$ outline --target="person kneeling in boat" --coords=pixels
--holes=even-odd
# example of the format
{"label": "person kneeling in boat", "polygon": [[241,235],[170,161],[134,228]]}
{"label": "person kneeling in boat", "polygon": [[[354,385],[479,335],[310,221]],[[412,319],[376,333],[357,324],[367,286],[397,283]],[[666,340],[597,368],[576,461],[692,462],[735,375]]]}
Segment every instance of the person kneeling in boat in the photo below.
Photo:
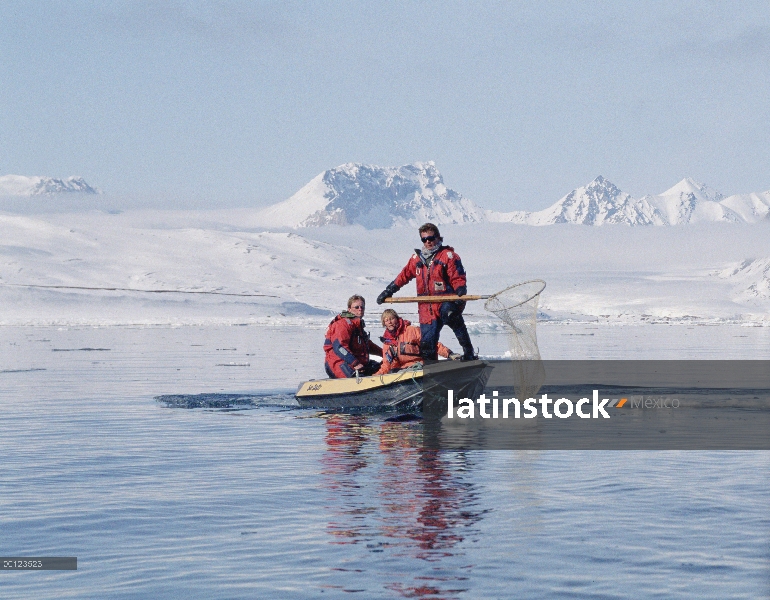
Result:
{"label": "person kneeling in boat", "polygon": [[[423,360],[420,352],[421,332],[419,327],[411,325],[410,321],[403,319],[392,309],[386,309],[382,314],[381,321],[386,330],[381,339],[383,343],[383,360],[379,370],[375,375],[382,375],[411,366]],[[454,353],[448,348],[439,342],[437,346],[437,352],[439,356],[454,360],[460,359],[461,355]]]}
{"label": "person kneeling in boat", "polygon": [[365,330],[365,323],[363,319],[365,308],[365,299],[359,295],[354,295],[347,301],[348,310],[341,313],[332,320],[328,327],[324,344],[324,349],[326,354],[325,367],[327,375],[331,378],[346,378],[372,375],[379,369],[380,363],[369,358],[370,354],[382,357],[382,348],[371,341],[369,335]]}

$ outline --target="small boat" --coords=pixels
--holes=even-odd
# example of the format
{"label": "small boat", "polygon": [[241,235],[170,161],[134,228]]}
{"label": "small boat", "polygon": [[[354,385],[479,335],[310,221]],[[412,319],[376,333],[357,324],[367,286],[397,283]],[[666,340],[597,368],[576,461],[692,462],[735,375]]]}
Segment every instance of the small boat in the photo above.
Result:
{"label": "small boat", "polygon": [[476,396],[478,390],[483,389],[488,375],[486,371],[487,362],[477,360],[471,362],[441,361],[424,368],[419,362],[412,367],[393,373],[358,378],[309,380],[300,384],[295,397],[302,407],[344,410],[351,409],[419,409],[426,391],[441,385],[448,375],[452,381],[462,381],[461,388],[456,391],[463,395]]}
{"label": "small boat", "polygon": [[310,380],[302,383],[294,396],[303,407],[344,409],[353,408],[393,408],[401,406],[416,405],[421,401],[423,389],[422,384],[423,370],[422,365],[418,364],[413,367],[389,374],[356,378]]}

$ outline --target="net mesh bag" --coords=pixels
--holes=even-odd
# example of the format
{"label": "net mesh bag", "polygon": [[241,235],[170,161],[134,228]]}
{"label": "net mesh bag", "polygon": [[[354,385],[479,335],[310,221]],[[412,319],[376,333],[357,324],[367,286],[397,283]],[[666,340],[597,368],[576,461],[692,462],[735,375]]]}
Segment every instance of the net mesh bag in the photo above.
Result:
{"label": "net mesh bag", "polygon": [[538,348],[536,332],[537,311],[540,295],[547,285],[541,280],[532,280],[511,286],[491,296],[485,303],[485,309],[493,313],[507,325],[506,329],[508,334],[511,357],[513,362],[514,386],[517,396],[523,400],[537,394],[545,379],[545,373]]}

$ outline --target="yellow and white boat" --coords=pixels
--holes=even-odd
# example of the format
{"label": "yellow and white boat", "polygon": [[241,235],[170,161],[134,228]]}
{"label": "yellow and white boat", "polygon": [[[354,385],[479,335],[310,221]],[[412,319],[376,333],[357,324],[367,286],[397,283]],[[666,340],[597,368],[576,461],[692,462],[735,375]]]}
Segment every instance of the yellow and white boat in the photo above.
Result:
{"label": "yellow and white boat", "polygon": [[423,371],[422,365],[418,364],[411,368],[389,374],[356,378],[311,380],[301,383],[295,395],[301,406],[320,408],[368,408],[406,406],[412,404],[417,405],[421,402],[423,389],[422,385]]}
{"label": "yellow and white boat", "polygon": [[448,376],[453,385],[458,384],[457,393],[474,394],[477,388],[482,389],[488,375],[484,370],[488,363],[477,360],[472,362],[446,361],[430,364],[424,368],[419,362],[410,368],[389,374],[356,378],[310,380],[300,384],[295,396],[302,407],[336,409],[419,408],[422,402],[424,393],[433,386],[440,388],[444,386]]}

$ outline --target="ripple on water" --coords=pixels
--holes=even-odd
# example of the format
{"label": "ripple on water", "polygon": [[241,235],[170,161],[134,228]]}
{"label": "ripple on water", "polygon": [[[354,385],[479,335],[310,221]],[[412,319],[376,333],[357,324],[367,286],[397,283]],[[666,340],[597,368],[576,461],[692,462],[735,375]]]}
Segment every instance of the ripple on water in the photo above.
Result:
{"label": "ripple on water", "polygon": [[[5,341],[15,343],[12,363],[0,379],[0,522],[3,552],[24,555],[76,555],[78,572],[2,573],[2,596],[17,598],[276,598],[336,597],[352,593],[368,598],[579,597],[752,598],[768,596],[770,524],[770,452],[652,452],[430,451],[420,446],[421,422],[391,422],[392,414],[339,414],[295,409],[291,391],[297,382],[322,375],[317,356],[299,350],[317,346],[323,331],[297,328],[205,328],[48,331],[28,341],[24,331],[3,331]],[[93,363],[93,352],[51,352],[46,348],[112,348]],[[222,349],[251,367],[220,368]],[[166,410],[173,407],[209,410]]]}

